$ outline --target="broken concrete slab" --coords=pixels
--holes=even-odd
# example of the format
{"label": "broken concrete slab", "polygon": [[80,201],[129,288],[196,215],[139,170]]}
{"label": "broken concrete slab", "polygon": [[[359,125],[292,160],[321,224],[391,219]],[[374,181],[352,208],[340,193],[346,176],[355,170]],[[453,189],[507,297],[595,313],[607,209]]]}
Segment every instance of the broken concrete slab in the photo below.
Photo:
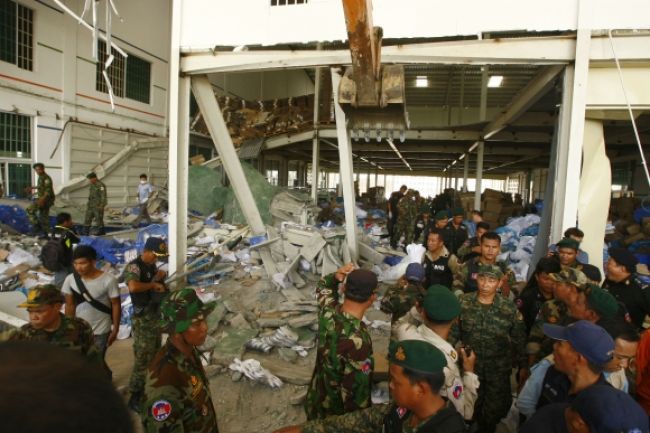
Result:
{"label": "broken concrete slab", "polygon": [[279,348],[278,350],[278,354],[281,359],[285,361],[290,363],[294,363],[298,357],[298,354],[293,350],[289,348]]}
{"label": "broken concrete slab", "polygon": [[268,357],[261,358],[260,356],[259,360],[262,366],[268,370],[273,374],[285,382],[297,385],[306,385],[310,383],[313,372],[311,368],[297,364],[291,364],[276,358]]}
{"label": "broken concrete slab", "polygon": [[256,320],[259,327],[264,328],[278,328],[285,325],[287,321],[283,318],[278,317],[274,318],[270,317],[261,317]]}
{"label": "broken concrete slab", "polygon": [[292,260],[300,255],[301,249],[297,246],[296,246],[285,240],[284,240],[282,244],[283,246],[283,251],[285,256],[288,260]]}
{"label": "broken concrete slab", "polygon": [[318,315],[313,313],[305,314],[288,320],[288,324],[293,328],[298,328],[312,325],[318,323]]}
{"label": "broken concrete slab", "polygon": [[386,256],[378,252],[373,248],[363,242],[358,242],[359,253],[360,257],[368,261],[373,264],[379,265],[383,263]]}
{"label": "broken concrete slab", "polygon": [[259,330],[251,329],[241,329],[231,328],[224,331],[221,337],[216,344],[214,348],[212,362],[216,364],[228,366],[236,357],[241,359],[245,351],[245,345],[248,341],[257,336]]}
{"label": "broken concrete slab", "polygon": [[243,315],[243,314],[239,313],[230,320],[230,324],[233,328],[242,329],[251,329],[250,325]]}
{"label": "broken concrete slab", "polygon": [[274,237],[276,238],[269,239],[267,240],[254,245],[252,245],[248,248],[251,250],[256,250],[263,247],[269,246],[275,242],[276,242],[282,238],[279,237]]}
{"label": "broken concrete slab", "polygon": [[327,243],[320,233],[313,233],[307,242],[300,250],[300,255],[308,261],[313,261],[320,251],[324,248]]}
{"label": "broken concrete slab", "polygon": [[298,392],[294,393],[290,399],[290,404],[293,405],[302,405],[306,399],[307,394],[308,390],[307,389],[303,389]]}

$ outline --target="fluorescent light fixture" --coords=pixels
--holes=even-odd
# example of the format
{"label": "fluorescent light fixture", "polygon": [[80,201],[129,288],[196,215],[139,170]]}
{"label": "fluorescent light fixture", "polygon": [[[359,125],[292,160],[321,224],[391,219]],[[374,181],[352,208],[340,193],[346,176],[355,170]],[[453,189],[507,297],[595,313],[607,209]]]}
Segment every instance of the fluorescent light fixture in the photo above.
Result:
{"label": "fluorescent light fixture", "polygon": [[504,77],[499,75],[494,75],[489,78],[487,86],[490,88],[493,88],[500,87],[502,83]]}
{"label": "fluorescent light fixture", "polygon": [[464,159],[466,155],[466,154],[463,153],[459,158],[458,161],[459,159],[459,161]]}
{"label": "fluorescent light fixture", "polygon": [[415,85],[417,87],[423,88],[424,87],[428,87],[428,80],[427,76],[416,76]]}

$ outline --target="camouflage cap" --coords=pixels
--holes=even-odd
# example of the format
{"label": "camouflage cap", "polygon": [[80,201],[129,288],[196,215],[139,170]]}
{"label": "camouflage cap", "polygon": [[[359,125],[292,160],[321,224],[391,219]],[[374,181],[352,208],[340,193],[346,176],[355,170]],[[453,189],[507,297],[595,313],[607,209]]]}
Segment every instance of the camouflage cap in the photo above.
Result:
{"label": "camouflage cap", "polygon": [[167,332],[181,333],[187,330],[191,325],[193,320],[202,315],[207,316],[215,309],[216,302],[203,303],[193,288],[185,288],[173,292],[166,296],[162,302],[160,307],[161,317],[160,326]]}
{"label": "camouflage cap", "polygon": [[504,275],[502,270],[498,265],[494,264],[495,265],[480,265],[478,271],[478,275],[482,275],[489,276],[499,279],[501,279]]}
{"label": "camouflage cap", "polygon": [[17,306],[20,308],[32,308],[64,302],[64,297],[58,288],[52,284],[46,284],[44,285],[39,285],[31,289],[28,294],[27,299],[22,303]]}
{"label": "camouflage cap", "polygon": [[448,215],[447,211],[441,210],[436,213],[434,219],[437,220],[446,220],[448,219]]}
{"label": "camouflage cap", "polygon": [[425,374],[442,373],[447,363],[445,356],[438,348],[427,342],[419,340],[404,340],[399,342],[390,344],[388,359],[392,363],[416,372]]}
{"label": "camouflage cap", "polygon": [[571,284],[575,286],[580,289],[584,288],[588,282],[587,278],[584,273],[576,269],[572,268],[566,268],[557,273],[552,273],[548,275],[556,282],[561,282]]}

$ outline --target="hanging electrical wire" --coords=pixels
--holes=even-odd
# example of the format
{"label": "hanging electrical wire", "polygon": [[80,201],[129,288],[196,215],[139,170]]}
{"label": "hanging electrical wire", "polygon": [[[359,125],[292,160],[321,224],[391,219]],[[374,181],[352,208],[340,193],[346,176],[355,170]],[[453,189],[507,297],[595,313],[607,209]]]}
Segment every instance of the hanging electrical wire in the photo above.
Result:
{"label": "hanging electrical wire", "polygon": [[619,60],[616,54],[612,33],[612,29],[608,29],[608,35],[610,44],[617,69],[621,85],[634,133],[639,150],[648,185],[650,186],[650,171],[649,173],[646,160],[635,120],[624,82]]}

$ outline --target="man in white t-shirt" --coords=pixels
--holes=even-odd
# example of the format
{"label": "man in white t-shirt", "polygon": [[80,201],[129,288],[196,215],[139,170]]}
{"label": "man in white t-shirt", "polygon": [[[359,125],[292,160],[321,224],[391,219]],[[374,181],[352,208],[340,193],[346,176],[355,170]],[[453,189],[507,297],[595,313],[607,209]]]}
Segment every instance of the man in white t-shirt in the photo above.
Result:
{"label": "man in white t-shirt", "polygon": [[148,181],[148,176],[144,173],[140,175],[140,182],[138,186],[137,197],[138,195],[138,203],[140,207],[138,218],[134,221],[133,226],[137,228],[139,225],[141,220],[145,219],[147,225],[151,224],[151,219],[147,208],[149,199],[154,192],[154,188]]}
{"label": "man in white t-shirt", "polygon": [[[117,280],[109,274],[97,269],[96,264],[97,255],[95,249],[86,245],[80,245],[73,251],[73,265],[75,272],[67,276],[63,284],[62,291],[65,297],[65,314],[70,317],[78,317],[87,321],[92,327],[96,346],[101,353],[105,354],[107,348],[115,341],[119,327],[121,312],[120,295]],[[80,288],[79,280],[86,289]]]}

